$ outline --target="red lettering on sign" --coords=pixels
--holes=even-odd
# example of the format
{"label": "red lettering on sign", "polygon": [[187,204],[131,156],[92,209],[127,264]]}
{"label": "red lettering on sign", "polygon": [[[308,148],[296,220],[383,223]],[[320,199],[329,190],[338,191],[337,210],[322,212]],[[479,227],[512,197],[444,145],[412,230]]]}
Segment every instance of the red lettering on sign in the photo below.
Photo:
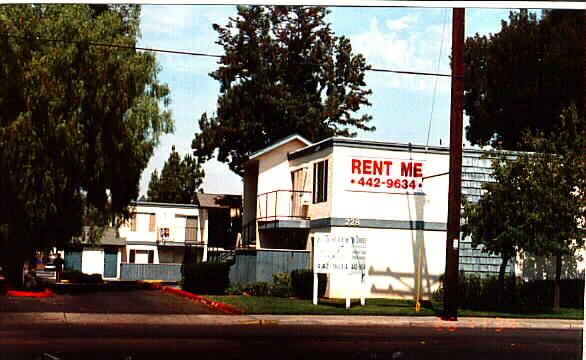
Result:
{"label": "red lettering on sign", "polygon": [[387,176],[390,176],[390,166],[392,165],[392,161],[383,161],[384,165],[385,165],[386,173]]}
{"label": "red lettering on sign", "polygon": [[353,175],[354,173],[361,174],[361,161],[358,159],[352,159],[352,171]]}
{"label": "red lettering on sign", "polygon": [[414,163],[414,176],[417,177],[422,177],[422,163]]}
{"label": "red lettering on sign", "polygon": [[381,161],[375,161],[377,160],[373,161],[373,175],[382,175],[383,166],[383,162]]}
{"label": "red lettering on sign", "polygon": [[412,163],[408,163],[402,162],[401,165],[401,176],[405,176],[412,177],[413,172]]}
{"label": "red lettering on sign", "polygon": [[372,170],[371,168],[372,164],[372,160],[363,160],[363,173],[367,175],[372,175]]}

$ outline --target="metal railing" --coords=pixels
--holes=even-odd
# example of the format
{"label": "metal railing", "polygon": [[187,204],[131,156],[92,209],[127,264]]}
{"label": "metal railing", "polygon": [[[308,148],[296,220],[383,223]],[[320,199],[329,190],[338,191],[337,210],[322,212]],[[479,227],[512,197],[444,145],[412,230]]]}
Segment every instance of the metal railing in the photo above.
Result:
{"label": "metal railing", "polygon": [[305,220],[309,219],[307,212],[307,207],[311,202],[311,191],[291,190],[276,190],[257,195],[257,221],[266,221],[284,219],[300,219]]}
{"label": "metal railing", "polygon": [[197,234],[199,229],[196,225],[195,227],[162,227],[158,228],[157,235],[157,243],[162,245],[169,244],[184,243],[197,244],[201,242],[198,238]]}

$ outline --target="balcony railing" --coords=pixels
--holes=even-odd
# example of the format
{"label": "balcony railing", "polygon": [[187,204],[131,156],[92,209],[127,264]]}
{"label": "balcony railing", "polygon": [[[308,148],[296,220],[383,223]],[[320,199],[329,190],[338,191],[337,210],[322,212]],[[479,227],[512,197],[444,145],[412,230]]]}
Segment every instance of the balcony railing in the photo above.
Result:
{"label": "balcony railing", "polygon": [[287,220],[305,220],[309,219],[307,211],[308,207],[311,203],[311,191],[287,190],[277,190],[257,195],[257,220],[262,221]]}
{"label": "balcony railing", "polygon": [[157,241],[160,245],[189,244],[198,245],[196,244],[203,243],[200,238],[198,240],[198,227],[160,227],[157,232]]}

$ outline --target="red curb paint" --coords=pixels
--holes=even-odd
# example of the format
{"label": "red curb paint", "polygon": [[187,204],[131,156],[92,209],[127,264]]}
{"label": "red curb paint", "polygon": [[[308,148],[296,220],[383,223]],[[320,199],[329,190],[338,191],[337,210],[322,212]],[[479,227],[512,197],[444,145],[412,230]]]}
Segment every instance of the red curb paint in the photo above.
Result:
{"label": "red curb paint", "polygon": [[238,314],[242,314],[245,312],[239,308],[232,305],[222,303],[211,300],[199,295],[194,294],[183,290],[159,285],[161,284],[151,284],[151,287],[167,292],[175,294],[181,296],[186,297],[203,304],[220,311],[226,313]]}
{"label": "red curb paint", "polygon": [[11,296],[24,297],[45,297],[54,296],[54,293],[49,289],[45,289],[45,291],[41,292],[31,292],[25,291],[9,290],[7,291],[7,295]]}

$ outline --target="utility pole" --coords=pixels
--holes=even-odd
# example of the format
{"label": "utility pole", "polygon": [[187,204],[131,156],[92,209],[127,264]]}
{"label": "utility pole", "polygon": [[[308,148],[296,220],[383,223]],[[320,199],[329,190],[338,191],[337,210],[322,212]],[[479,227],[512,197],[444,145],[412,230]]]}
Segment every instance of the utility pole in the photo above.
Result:
{"label": "utility pole", "polygon": [[461,175],[462,167],[463,125],[464,66],[463,59],[465,8],[454,8],[452,23],[452,67],[451,100],[450,141],[450,157],[448,201],[447,235],[446,244],[446,259],[444,301],[444,319],[457,321],[459,254],[461,207]]}

